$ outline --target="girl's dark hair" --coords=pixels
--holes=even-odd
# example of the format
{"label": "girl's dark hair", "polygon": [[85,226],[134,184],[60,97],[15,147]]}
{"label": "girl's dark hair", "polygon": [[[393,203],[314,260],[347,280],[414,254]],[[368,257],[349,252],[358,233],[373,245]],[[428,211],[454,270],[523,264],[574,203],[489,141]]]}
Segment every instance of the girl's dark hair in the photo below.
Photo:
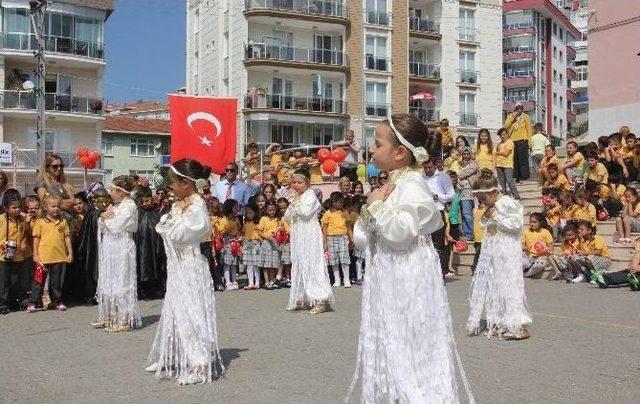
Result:
{"label": "girl's dark hair", "polygon": [[590,179],[587,179],[585,182],[585,190],[591,192],[595,191],[598,189],[599,183],[594,180]]}
{"label": "girl's dark hair", "polygon": [[632,205],[632,207],[634,210],[640,201],[638,198],[638,193],[636,189],[632,187],[627,187],[625,191],[626,194],[627,190],[629,192],[636,198],[636,200]]}
{"label": "girl's dark hair", "polygon": [[[441,134],[436,131],[430,131],[426,124],[417,116],[409,114],[393,114],[390,118],[395,127],[410,144],[416,147],[424,147],[430,157],[441,156]],[[415,164],[416,162],[413,154],[409,153],[411,157],[411,162]],[[401,145],[394,133],[394,139],[397,146]],[[390,128],[391,126],[387,120],[385,123]]]}
{"label": "girl's dark hair", "polygon": [[293,175],[297,175],[302,176],[306,179],[309,184],[310,180],[310,174],[308,169],[298,169],[297,171],[296,169]]}
{"label": "girl's dark hair", "polygon": [[498,187],[498,181],[494,174],[492,170],[485,168],[480,171],[480,175],[474,181],[472,185],[472,189],[474,190],[489,189]]}
{"label": "girl's dark hair", "polygon": [[543,213],[539,212],[534,212],[529,215],[530,217],[536,219],[540,224],[540,228],[550,230],[550,226],[549,226],[545,216]]}
{"label": "girl's dark hair", "polygon": [[276,188],[273,184],[267,183],[262,186],[262,192],[263,194],[266,188],[271,188],[273,192],[274,197],[276,193]]}
{"label": "girl's dark hair", "polygon": [[345,198],[343,194],[340,192],[332,192],[329,198],[331,202],[331,204],[330,206],[332,207],[334,203],[339,202],[344,202]]}
{"label": "girl's dark hair", "polygon": [[479,130],[476,144],[477,146],[477,150],[479,150],[480,140],[480,136],[483,132],[487,134],[487,147],[490,154],[493,154],[494,150],[493,149],[493,145],[491,136],[490,132],[487,128],[483,128]]}
{"label": "girl's dark hair", "polygon": [[584,220],[579,220],[577,224],[579,228],[580,227],[585,227],[589,229],[592,235],[596,234],[595,233],[595,226],[591,222]]}
{"label": "girl's dark hair", "polygon": [[570,231],[577,232],[578,228],[577,222],[573,220],[571,220],[566,223],[564,228],[562,229],[562,233],[565,234]]}
{"label": "girl's dark hair", "polygon": [[281,197],[276,200],[276,204],[285,203],[286,203],[288,207],[289,203],[288,199],[284,198],[285,197]]}
{"label": "girl's dark hair", "polygon": [[616,132],[609,135],[609,140],[615,140],[620,143],[622,142],[622,134],[618,133],[620,132]]}
{"label": "girl's dark hair", "polygon": [[139,187],[136,192],[136,198],[137,200],[141,200],[143,198],[148,198],[152,197],[152,190],[148,187]]}
{"label": "girl's dark hair", "polygon": [[363,187],[363,183],[361,181],[357,180],[352,182],[352,192],[354,192],[357,186]]}
{"label": "girl's dark hair", "polygon": [[363,195],[358,195],[353,198],[353,203],[356,207],[359,212],[366,203],[366,197]]}
{"label": "girl's dark hair", "polygon": [[470,145],[469,141],[468,140],[465,136],[461,135],[459,135],[458,137],[457,135],[455,142],[457,148],[457,146],[458,140],[462,139],[465,145],[465,147],[469,147]]}
{"label": "girl's dark hair", "polygon": [[109,197],[109,195],[106,189],[104,188],[100,188],[93,191],[92,199],[95,199],[101,197]]}
{"label": "girl's dark hair", "polygon": [[270,199],[272,200],[267,200],[267,201],[264,207],[264,213],[266,216],[267,209],[268,207],[273,206],[276,212],[276,218],[278,215],[278,207],[275,201],[276,200]]}
{"label": "girl's dark hair", "polygon": [[600,145],[604,147],[608,147],[610,143],[609,137],[605,136],[599,136],[597,140],[598,145]]}
{"label": "girl's dark hair", "polygon": [[194,179],[209,179],[211,172],[211,168],[207,166],[202,164],[196,160],[188,158],[183,158],[174,163],[173,166],[178,172]]}
{"label": "girl's dark hair", "polygon": [[2,198],[2,205],[6,210],[10,204],[15,203],[20,203],[22,199],[22,198],[19,191],[13,188],[8,188],[5,192]]}
{"label": "girl's dark hair", "polygon": [[[259,210],[257,206],[253,204],[250,204],[245,206],[245,213],[246,215],[246,211],[249,210],[253,211],[255,213],[254,217],[252,221],[254,224],[258,224],[260,219],[260,217]],[[245,218],[245,224],[247,221],[245,216]]]}
{"label": "girl's dark hair", "polygon": [[233,214],[233,208],[237,206],[238,202],[236,200],[232,199],[228,199],[223,203],[222,210],[224,216],[229,216]]}
{"label": "girl's dark hair", "polygon": [[497,132],[497,136],[500,137],[503,132],[507,132],[509,131],[505,128],[504,127],[500,128]]}
{"label": "girl's dark hair", "polygon": [[130,175],[122,175],[113,179],[112,183],[116,186],[123,189],[128,192],[132,192],[134,189],[136,185],[136,181],[134,177]]}

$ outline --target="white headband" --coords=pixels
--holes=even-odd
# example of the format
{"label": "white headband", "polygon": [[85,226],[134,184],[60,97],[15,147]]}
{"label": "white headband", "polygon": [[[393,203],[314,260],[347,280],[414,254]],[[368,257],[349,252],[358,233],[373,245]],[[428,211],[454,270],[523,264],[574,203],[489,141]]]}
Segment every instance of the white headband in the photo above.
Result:
{"label": "white headband", "polygon": [[493,188],[483,189],[473,190],[472,193],[486,193],[496,191],[498,191],[498,188],[496,187],[491,187]]}
{"label": "white headband", "polygon": [[197,189],[199,193],[201,193],[206,185],[208,180],[204,179],[200,178],[201,179],[195,179],[191,177],[179,172],[173,165],[169,165],[170,168],[174,174],[178,176],[191,181],[194,182]]}
{"label": "white headband", "polygon": [[123,188],[116,185],[112,183],[109,186],[109,188],[117,189],[129,195],[131,194],[131,191],[128,191]]}
{"label": "white headband", "polygon": [[394,125],[391,117],[389,117],[388,120],[390,126],[395,135],[402,145],[406,147],[407,149],[411,151],[414,157],[419,164],[421,164],[429,160],[429,155],[425,148],[421,146],[420,147],[416,147],[406,140],[402,134],[398,131]]}

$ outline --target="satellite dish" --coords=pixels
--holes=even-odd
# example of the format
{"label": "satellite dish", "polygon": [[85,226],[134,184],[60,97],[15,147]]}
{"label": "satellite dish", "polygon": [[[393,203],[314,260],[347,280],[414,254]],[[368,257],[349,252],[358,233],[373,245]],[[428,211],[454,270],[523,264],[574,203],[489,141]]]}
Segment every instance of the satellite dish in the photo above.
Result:
{"label": "satellite dish", "polygon": [[30,80],[28,80],[24,82],[23,85],[22,84],[24,90],[29,91],[33,90],[35,87],[34,83]]}

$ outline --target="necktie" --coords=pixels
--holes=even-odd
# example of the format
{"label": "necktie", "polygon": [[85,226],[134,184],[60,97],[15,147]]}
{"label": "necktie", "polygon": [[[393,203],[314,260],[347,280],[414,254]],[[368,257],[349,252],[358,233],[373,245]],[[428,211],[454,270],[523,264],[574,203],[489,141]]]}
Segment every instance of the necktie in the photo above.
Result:
{"label": "necktie", "polygon": [[228,186],[226,194],[226,200],[232,199],[232,188],[233,184],[232,182],[228,184]]}

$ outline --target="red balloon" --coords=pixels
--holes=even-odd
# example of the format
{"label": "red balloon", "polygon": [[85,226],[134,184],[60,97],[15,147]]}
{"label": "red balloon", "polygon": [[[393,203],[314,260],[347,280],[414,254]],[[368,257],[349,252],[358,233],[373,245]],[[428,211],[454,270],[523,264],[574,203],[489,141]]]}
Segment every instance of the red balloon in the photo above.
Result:
{"label": "red balloon", "polygon": [[88,152],[88,156],[91,161],[95,163],[96,162],[97,162],[100,157],[100,153],[92,150]]}
{"label": "red balloon", "polygon": [[326,148],[322,148],[318,150],[317,155],[318,160],[322,163],[324,163],[327,159],[331,158],[332,154],[330,150]]}
{"label": "red balloon", "polygon": [[90,160],[88,168],[91,169],[95,169],[97,165],[97,161],[93,160]]}
{"label": "red balloon", "polygon": [[322,164],[322,168],[326,174],[333,174],[336,170],[338,166],[336,162],[332,159],[326,159]]}
{"label": "red balloon", "polygon": [[77,157],[80,158],[84,156],[88,155],[88,150],[85,148],[78,148],[76,152]]}
{"label": "red balloon", "polygon": [[342,148],[336,148],[338,149],[334,149],[331,153],[331,156],[333,160],[339,163],[343,161],[346,157],[347,156],[347,152]]}
{"label": "red balloon", "polygon": [[91,161],[87,155],[84,155],[79,158],[82,167],[86,169],[89,168]]}

